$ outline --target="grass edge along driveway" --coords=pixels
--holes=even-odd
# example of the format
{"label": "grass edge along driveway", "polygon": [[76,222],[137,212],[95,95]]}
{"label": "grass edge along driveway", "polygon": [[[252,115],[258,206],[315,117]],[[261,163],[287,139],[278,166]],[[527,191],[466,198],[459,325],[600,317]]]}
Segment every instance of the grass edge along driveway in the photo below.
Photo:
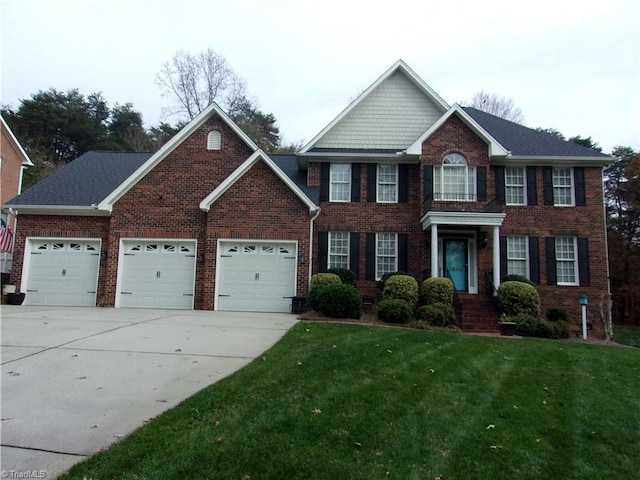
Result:
{"label": "grass edge along driveway", "polygon": [[539,339],[484,338],[455,334],[354,325],[303,322],[294,327],[277,345],[239,372],[199,392],[102,453],[72,468],[63,479],[231,479],[244,480],[296,478],[313,479],[534,479],[635,478],[640,467],[640,350]]}

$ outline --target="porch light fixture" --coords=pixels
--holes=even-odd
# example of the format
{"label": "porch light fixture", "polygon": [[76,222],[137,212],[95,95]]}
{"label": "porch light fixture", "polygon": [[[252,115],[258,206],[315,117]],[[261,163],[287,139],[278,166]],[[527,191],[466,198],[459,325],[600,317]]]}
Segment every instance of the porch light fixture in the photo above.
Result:
{"label": "porch light fixture", "polygon": [[488,246],[489,241],[489,237],[488,232],[480,232],[479,243],[482,249]]}

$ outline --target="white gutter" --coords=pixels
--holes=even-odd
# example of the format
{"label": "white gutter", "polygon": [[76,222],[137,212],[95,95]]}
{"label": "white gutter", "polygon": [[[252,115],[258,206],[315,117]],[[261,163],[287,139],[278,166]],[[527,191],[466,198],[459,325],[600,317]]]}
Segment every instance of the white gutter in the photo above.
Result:
{"label": "white gutter", "polygon": [[314,222],[318,217],[320,215],[321,211],[320,207],[318,207],[314,216],[310,220],[310,234],[309,241],[310,239],[309,248],[309,257],[308,266],[309,270],[308,275],[308,285],[310,285],[311,281],[313,261],[313,244],[314,226]]}

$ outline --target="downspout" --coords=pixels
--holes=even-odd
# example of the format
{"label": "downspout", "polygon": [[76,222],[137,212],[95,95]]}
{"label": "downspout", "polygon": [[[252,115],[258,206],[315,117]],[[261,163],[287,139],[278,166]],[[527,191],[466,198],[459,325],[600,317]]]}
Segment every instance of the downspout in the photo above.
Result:
{"label": "downspout", "polygon": [[318,206],[316,212],[312,217],[310,221],[310,225],[309,248],[309,259],[308,264],[309,268],[308,275],[308,286],[310,285],[313,268],[313,245],[314,225],[314,221],[317,219],[321,212],[321,210]]}

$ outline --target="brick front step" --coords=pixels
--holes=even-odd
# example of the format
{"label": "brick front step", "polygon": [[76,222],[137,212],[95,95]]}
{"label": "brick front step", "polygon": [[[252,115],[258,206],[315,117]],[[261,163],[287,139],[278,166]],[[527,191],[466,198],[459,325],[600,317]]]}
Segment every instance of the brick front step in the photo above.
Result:
{"label": "brick front step", "polygon": [[458,319],[459,325],[462,330],[467,330],[489,332],[495,332],[499,331],[498,323],[499,317],[499,313],[497,305],[494,300],[483,295],[477,295],[456,293],[454,302]]}

